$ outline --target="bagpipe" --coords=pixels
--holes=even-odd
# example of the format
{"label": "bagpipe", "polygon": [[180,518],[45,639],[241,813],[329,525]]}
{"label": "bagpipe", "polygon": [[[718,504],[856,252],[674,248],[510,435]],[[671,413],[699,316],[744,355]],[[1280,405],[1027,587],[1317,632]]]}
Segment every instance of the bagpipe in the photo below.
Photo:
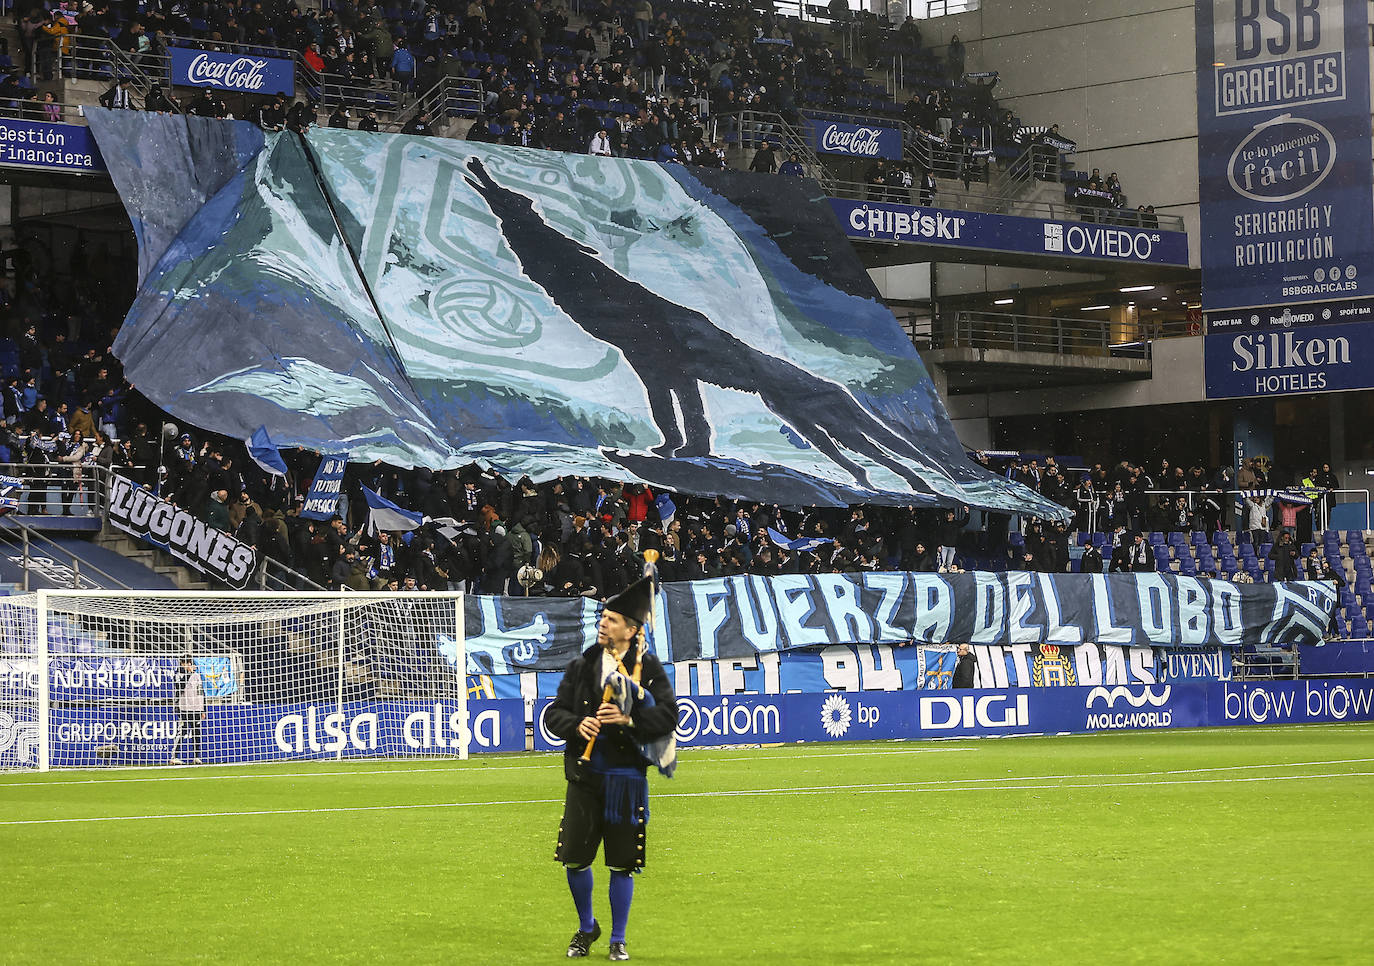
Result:
{"label": "bagpipe", "polygon": [[[653,696],[640,682],[649,640],[655,632],[658,591],[658,579],[656,563],[660,553],[656,549],[645,550],[643,577],[649,581],[649,608],[646,619],[635,638],[636,657],[633,671],[627,671],[623,660],[618,660],[616,668],[607,675],[604,681],[602,704],[615,704],[628,718],[636,707],[652,707],[655,703]],[[671,733],[666,737],[637,745],[646,765],[654,765],[666,777],[671,778],[676,768],[676,737]],[[580,760],[589,763],[598,737],[594,735],[588,742]]]}

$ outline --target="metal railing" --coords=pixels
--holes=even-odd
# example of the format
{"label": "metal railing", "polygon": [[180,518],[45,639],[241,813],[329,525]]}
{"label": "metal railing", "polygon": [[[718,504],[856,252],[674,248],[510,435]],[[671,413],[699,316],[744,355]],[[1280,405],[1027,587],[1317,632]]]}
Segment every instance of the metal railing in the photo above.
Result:
{"label": "metal railing", "polygon": [[0,117],[15,118],[27,120],[85,125],[86,121],[82,105],[56,101],[45,101],[37,97],[19,100],[0,100]]}
{"label": "metal railing", "polygon": [[258,590],[285,591],[327,591],[328,589],[283,563],[265,555],[260,555],[259,569],[251,582]]}
{"label": "metal railing", "polygon": [[[1368,489],[1338,488],[1329,490],[1321,489],[1313,503],[1317,516],[1313,526],[1314,532],[1327,529],[1330,507],[1342,503],[1353,502],[1349,500],[1328,500],[1324,497],[1344,494],[1361,495],[1365,518],[1365,530],[1371,530],[1370,496],[1372,492]],[[1253,494],[1254,490],[1187,490],[1143,490],[1144,495],[1173,499],[1184,498],[1189,512],[1193,509],[1196,498],[1203,496],[1230,496],[1236,504],[1241,504],[1246,497]],[[1290,492],[1299,492],[1301,487],[1291,487]],[[1273,514],[1269,520],[1273,524]]]}
{"label": "metal railing", "polygon": [[169,73],[168,56],[154,54],[132,55],[118,46],[108,37],[100,36],[71,35],[68,51],[61,59],[61,76],[82,79],[101,79],[112,83],[122,78],[129,79],[139,102],[143,102],[150,90],[158,83],[169,83],[163,78]]}
{"label": "metal railing", "polygon": [[[1079,207],[1069,203],[1032,201],[991,196],[972,191],[957,193],[959,197],[941,202],[946,191],[937,186],[931,206],[966,211],[1019,215],[1057,221],[1081,221]],[[830,195],[839,198],[917,205],[919,201],[919,192],[916,187],[909,189],[870,185],[866,183],[826,178],[820,181]],[[1090,223],[1110,226],[1182,232],[1184,228],[1182,217],[1166,214],[1144,215],[1134,210],[1110,210],[1111,219],[1102,218]]]}
{"label": "metal railing", "polygon": [[[82,575],[83,561],[75,552],[63,547],[31,526],[11,517],[0,526],[0,546],[16,552],[19,556],[10,558],[22,564],[21,588],[26,593],[31,590],[31,574],[40,569],[48,581],[64,588],[79,590],[92,588],[126,590],[133,589],[120,580],[89,561],[84,562],[86,577]],[[70,559],[70,566],[63,562],[64,557]]]}
{"label": "metal railing", "polygon": [[81,518],[102,518],[108,494],[111,471],[101,466],[86,464],[71,464],[54,461],[50,463],[0,463],[0,475],[19,478],[23,484],[17,515],[71,516]]}
{"label": "metal railing", "polygon": [[930,19],[978,10],[981,5],[981,0],[926,0],[926,18]]}
{"label": "metal railing", "polygon": [[1145,322],[1115,324],[1090,320],[972,311],[960,311],[952,320],[942,319],[935,322],[930,329],[930,347],[935,349],[952,348],[1002,349],[1018,352],[1039,352],[1060,355],[1084,355],[1129,359],[1151,359],[1152,353],[1151,342],[1160,338],[1196,334],[1186,322]]}
{"label": "metal railing", "polygon": [[735,135],[740,148],[759,148],[768,143],[780,144],[784,161],[788,154],[795,153],[808,173],[828,189],[834,179],[812,148],[809,138],[777,113],[743,110],[736,112],[710,115],[712,141],[718,139],[721,134]]}
{"label": "metal railing", "polygon": [[432,119],[475,116],[480,113],[483,105],[483,89],[478,81],[465,77],[447,76],[442,78],[431,88],[423,93],[392,118],[391,125],[399,130],[424,111]]}

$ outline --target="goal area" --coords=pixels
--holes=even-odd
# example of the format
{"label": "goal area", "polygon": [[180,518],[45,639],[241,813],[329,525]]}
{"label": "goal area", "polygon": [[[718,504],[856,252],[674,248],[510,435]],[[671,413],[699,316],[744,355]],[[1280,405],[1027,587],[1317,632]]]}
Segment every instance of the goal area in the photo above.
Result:
{"label": "goal area", "polygon": [[470,745],[463,593],[132,592],[44,590],[0,599],[0,769],[11,770],[354,758],[467,757]]}

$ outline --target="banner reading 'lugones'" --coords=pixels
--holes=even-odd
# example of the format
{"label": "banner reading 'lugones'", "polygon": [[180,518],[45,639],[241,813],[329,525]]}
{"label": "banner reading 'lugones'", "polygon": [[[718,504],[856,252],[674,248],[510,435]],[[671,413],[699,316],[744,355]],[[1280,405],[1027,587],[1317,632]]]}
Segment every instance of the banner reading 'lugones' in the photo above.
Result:
{"label": "banner reading 'lugones'", "polygon": [[197,570],[222,582],[235,589],[243,589],[257,568],[257,553],[254,548],[196,518],[189,512],[120,476],[114,476],[111,481],[108,503],[108,515],[111,523],[130,534],[162,548]]}

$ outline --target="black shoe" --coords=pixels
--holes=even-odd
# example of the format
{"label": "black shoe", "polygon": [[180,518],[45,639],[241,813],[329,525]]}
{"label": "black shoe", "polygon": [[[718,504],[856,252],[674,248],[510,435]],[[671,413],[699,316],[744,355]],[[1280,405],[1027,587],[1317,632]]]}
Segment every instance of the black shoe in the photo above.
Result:
{"label": "black shoe", "polygon": [[602,931],[599,922],[595,922],[592,932],[577,931],[572,938],[567,950],[567,958],[582,958],[588,956],[591,946],[600,936]]}
{"label": "black shoe", "polygon": [[627,961],[631,958],[626,949],[626,944],[623,942],[612,942],[609,947],[608,959],[611,961]]}

